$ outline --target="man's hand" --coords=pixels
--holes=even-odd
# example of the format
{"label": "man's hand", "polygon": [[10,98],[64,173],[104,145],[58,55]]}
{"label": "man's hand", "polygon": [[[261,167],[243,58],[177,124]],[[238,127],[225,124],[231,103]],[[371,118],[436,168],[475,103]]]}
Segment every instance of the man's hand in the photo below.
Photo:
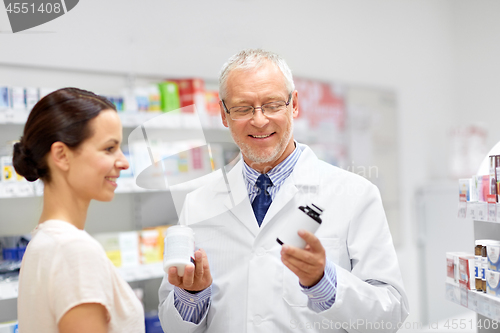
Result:
{"label": "man's hand", "polygon": [[284,244],[281,251],[281,257],[282,261],[291,271],[297,275],[301,284],[307,287],[311,287],[318,283],[321,279],[323,277],[326,263],[326,256],[324,248],[317,237],[313,234],[305,230],[299,230],[298,233],[301,238],[305,240],[307,244],[304,250],[302,249]]}
{"label": "man's hand", "polygon": [[168,281],[173,285],[189,291],[201,291],[207,288],[211,285],[212,281],[207,255],[203,249],[200,249],[195,252],[195,265],[186,265],[183,277],[178,276],[176,267],[170,267],[168,273]]}

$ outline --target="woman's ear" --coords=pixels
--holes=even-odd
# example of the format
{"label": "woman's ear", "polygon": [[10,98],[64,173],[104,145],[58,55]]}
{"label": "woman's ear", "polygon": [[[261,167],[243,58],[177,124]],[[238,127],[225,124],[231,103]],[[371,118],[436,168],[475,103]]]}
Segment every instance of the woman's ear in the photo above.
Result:
{"label": "woman's ear", "polygon": [[49,157],[53,165],[63,171],[69,171],[69,166],[70,156],[72,152],[64,143],[57,141],[59,142],[55,142],[51,145],[51,149],[49,153]]}

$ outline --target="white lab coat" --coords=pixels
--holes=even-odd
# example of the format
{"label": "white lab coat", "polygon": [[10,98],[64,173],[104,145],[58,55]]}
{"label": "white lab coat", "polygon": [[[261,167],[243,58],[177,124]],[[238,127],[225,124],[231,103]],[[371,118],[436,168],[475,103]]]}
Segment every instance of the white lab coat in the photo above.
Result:
{"label": "white lab coat", "polygon": [[[408,315],[408,302],[404,289],[397,259],[378,190],[373,184],[361,177],[318,160],[310,148],[304,145],[297,144],[302,153],[293,171],[275,197],[259,229],[249,200],[242,173],[242,160],[227,175],[233,199],[228,192],[227,187],[221,174],[218,180],[189,194],[186,199],[179,223],[190,226],[195,232],[196,247],[204,249],[207,253],[213,279],[211,305],[201,323],[197,325],[183,321],[173,305],[173,288],[165,277],[159,291],[160,300],[159,315],[165,333],[194,332],[208,332],[212,333],[235,332],[259,333],[264,332],[393,332]],[[287,214],[310,201],[326,209],[321,217],[323,222],[316,233],[326,251],[327,258],[335,264],[337,275],[337,291],[335,304],[328,310],[316,314],[307,306],[308,298],[300,289],[298,278],[280,260],[280,247],[276,240],[280,230],[287,225]]]}

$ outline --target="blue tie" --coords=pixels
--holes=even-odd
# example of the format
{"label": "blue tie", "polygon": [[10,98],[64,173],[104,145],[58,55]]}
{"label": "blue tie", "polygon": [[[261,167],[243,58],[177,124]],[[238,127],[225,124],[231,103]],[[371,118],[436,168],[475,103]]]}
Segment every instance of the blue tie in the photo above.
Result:
{"label": "blue tie", "polygon": [[252,204],[252,207],[259,226],[260,227],[265,216],[272,201],[271,195],[268,193],[267,188],[272,185],[272,181],[267,174],[261,174],[258,178],[255,184],[259,189],[259,193],[255,198]]}

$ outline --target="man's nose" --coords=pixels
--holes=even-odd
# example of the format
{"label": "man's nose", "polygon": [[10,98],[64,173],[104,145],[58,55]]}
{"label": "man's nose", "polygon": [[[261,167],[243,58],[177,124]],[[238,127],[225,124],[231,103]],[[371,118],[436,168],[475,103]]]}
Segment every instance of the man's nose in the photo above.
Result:
{"label": "man's nose", "polygon": [[257,127],[262,127],[266,125],[269,121],[267,117],[265,115],[262,109],[262,107],[255,107],[254,110],[254,112],[252,120],[252,124]]}

